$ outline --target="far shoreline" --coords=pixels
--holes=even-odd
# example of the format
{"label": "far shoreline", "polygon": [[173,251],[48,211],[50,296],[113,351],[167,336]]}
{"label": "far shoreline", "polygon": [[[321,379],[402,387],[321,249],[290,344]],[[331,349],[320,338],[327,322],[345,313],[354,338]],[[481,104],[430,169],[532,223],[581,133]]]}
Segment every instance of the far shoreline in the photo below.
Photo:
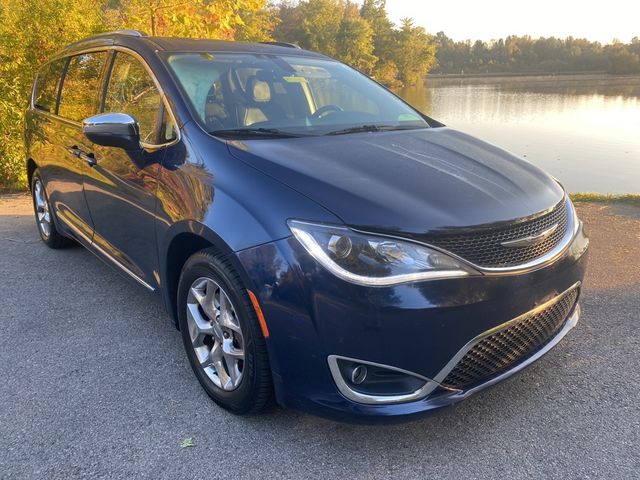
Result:
{"label": "far shoreline", "polygon": [[576,72],[522,72],[518,73],[514,72],[471,73],[457,74],[449,74],[429,73],[424,81],[447,79],[470,79],[501,78],[511,78],[526,77],[530,78],[539,77],[549,78],[566,77],[580,77],[586,79],[590,78],[597,79],[640,79],[640,74],[611,74],[604,71],[580,71]]}

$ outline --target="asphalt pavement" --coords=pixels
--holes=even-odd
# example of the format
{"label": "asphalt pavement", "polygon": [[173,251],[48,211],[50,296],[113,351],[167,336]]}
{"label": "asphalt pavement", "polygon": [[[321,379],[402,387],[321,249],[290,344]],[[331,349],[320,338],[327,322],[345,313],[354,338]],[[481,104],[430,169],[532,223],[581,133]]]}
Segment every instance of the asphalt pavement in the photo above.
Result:
{"label": "asphalt pavement", "polygon": [[400,425],[364,426],[340,424],[275,407],[260,416],[236,417],[223,411],[207,398],[190,370],[180,339],[158,300],[80,247],[54,252],[43,245],[38,237],[28,198],[22,195],[0,197],[0,478],[256,478],[263,479],[354,478],[563,478],[640,478],[640,206],[582,204],[578,207],[592,241],[590,267],[582,298],[583,315],[577,327],[552,351],[522,373],[436,415]]}

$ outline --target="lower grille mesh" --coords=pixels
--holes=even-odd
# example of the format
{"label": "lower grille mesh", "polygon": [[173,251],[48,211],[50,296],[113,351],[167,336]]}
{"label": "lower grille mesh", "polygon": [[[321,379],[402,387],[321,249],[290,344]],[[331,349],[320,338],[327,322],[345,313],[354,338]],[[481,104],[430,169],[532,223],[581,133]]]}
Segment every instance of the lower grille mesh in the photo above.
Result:
{"label": "lower grille mesh", "polygon": [[447,375],[441,384],[449,388],[464,390],[497,375],[520,362],[536,352],[552,339],[560,330],[577,302],[579,291],[577,286],[563,295],[545,309],[530,314],[526,314],[517,322],[501,330],[482,339],[471,348]]}

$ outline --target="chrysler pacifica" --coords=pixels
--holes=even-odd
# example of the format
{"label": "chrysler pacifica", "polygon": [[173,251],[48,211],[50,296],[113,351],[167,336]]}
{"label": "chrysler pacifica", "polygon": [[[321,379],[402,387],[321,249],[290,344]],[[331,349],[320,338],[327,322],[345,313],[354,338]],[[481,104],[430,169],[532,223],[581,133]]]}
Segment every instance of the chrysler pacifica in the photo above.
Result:
{"label": "chrysler pacifica", "polygon": [[523,369],[556,345],[578,321],[580,292],[588,243],[570,199],[556,180],[527,161],[423,115],[370,78],[333,59],[289,45],[148,37],[133,30],[98,35],[71,45],[43,65],[37,74],[26,118],[26,165],[40,237],[51,249],[79,243],[139,285],[159,295],[180,332],[196,378],[214,402],[237,414],[258,412],[273,400],[284,406],[342,420],[403,419],[457,402]]}

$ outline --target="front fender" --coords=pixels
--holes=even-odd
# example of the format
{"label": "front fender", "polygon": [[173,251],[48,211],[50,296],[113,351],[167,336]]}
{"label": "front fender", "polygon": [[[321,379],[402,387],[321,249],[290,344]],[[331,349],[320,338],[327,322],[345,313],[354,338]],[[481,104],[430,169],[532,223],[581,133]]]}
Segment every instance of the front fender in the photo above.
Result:
{"label": "front fender", "polygon": [[[307,197],[231,156],[225,143],[213,138],[202,131],[193,122],[185,126],[182,141],[168,150],[158,181],[157,238],[159,261],[159,284],[168,303],[175,294],[175,270],[181,271],[182,265],[171,264],[170,253],[174,242],[189,238],[193,243],[193,248],[187,248],[189,255],[210,245],[215,247],[219,252],[232,258],[241,276],[248,282],[245,272],[235,258],[237,252],[285,238],[291,234],[286,222],[290,218],[298,218],[327,223],[341,223],[337,217]],[[178,260],[183,263],[186,259],[185,255],[179,255]]]}

